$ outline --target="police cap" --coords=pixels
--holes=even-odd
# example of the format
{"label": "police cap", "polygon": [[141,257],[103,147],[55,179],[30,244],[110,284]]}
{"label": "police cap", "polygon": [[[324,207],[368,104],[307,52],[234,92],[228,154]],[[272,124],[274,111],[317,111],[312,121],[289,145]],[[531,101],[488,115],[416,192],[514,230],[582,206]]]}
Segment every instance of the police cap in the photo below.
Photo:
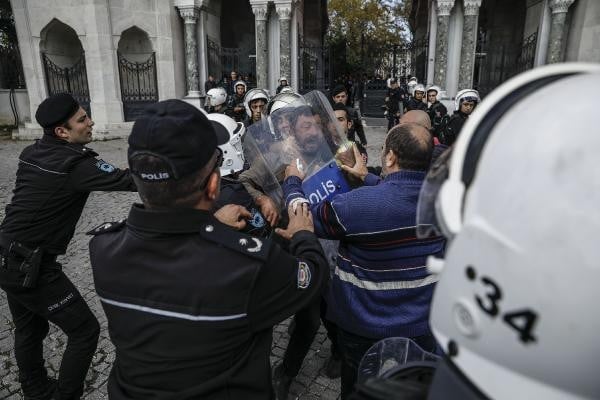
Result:
{"label": "police cap", "polygon": [[39,125],[46,129],[50,129],[63,124],[77,112],[80,106],[78,102],[68,93],[59,93],[51,96],[45,99],[39,106],[36,112],[35,117]]}
{"label": "police cap", "polygon": [[[218,146],[228,142],[230,136],[224,129],[216,129],[215,125],[197,108],[181,100],[172,99],[159,102],[145,108],[142,114],[135,122],[128,140],[128,159],[131,172],[143,180],[150,181],[161,181],[181,178],[199,170],[211,160]],[[154,156],[159,161],[149,163],[143,156]]]}

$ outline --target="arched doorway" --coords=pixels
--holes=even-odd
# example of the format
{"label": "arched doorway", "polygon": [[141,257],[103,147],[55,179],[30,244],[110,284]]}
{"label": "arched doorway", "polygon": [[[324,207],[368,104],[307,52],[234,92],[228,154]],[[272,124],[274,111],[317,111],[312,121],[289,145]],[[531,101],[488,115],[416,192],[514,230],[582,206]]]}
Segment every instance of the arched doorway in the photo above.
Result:
{"label": "arched doorway", "polygon": [[526,13],[526,2],[519,0],[488,0],[482,3],[479,14],[479,27],[473,81],[473,87],[478,90],[483,97],[503,82],[522,71],[533,67],[537,37],[537,32],[527,38],[523,38]]}
{"label": "arched doorway", "polygon": [[122,34],[118,44],[118,53],[119,73],[124,115],[125,121],[135,121],[145,107],[158,101],[158,91],[155,54],[148,36],[144,31],[134,26],[124,31]]}
{"label": "arched doorway", "polygon": [[46,80],[48,95],[60,93],[69,93],[76,99],[89,115],[91,115],[89,89],[88,85],[84,50],[76,33],[72,28],[56,19],[54,19],[42,30],[40,47]]}
{"label": "arched doorway", "polygon": [[225,77],[229,79],[231,70],[237,70],[239,78],[245,79],[252,88],[255,84],[256,65],[255,28],[255,21],[250,4],[247,0],[233,0],[221,3],[220,44],[210,38],[207,38],[209,62],[208,63],[209,73],[219,80]]}

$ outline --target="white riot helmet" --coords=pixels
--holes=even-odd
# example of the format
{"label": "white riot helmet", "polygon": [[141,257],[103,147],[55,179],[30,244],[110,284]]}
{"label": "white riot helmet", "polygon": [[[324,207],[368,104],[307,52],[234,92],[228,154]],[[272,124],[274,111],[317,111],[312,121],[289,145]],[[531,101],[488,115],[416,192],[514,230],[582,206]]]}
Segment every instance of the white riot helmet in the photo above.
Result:
{"label": "white riot helmet", "polygon": [[245,127],[241,122],[237,122],[229,116],[222,114],[213,113],[208,115],[208,119],[212,121],[215,129],[226,131],[226,133],[229,137],[229,141],[219,147],[223,153],[223,163],[220,169],[221,176],[227,176],[243,169],[245,160],[242,143],[242,138],[245,133]]}
{"label": "white riot helmet", "polygon": [[436,93],[436,95],[440,93],[441,89],[436,85],[432,85],[428,87],[426,92],[429,93],[431,91],[435,91]]}
{"label": "white riot helmet", "polygon": [[419,91],[423,93],[425,96],[425,88],[423,84],[417,84],[413,86],[411,93],[412,96],[414,97],[415,92]]}
{"label": "white riot helmet", "polygon": [[234,86],[234,90],[237,94],[237,86],[241,86],[240,85],[244,87],[244,93],[246,93],[247,87],[246,83],[242,80],[239,80],[235,82]]}
{"label": "white riot helmet", "polygon": [[275,96],[268,102],[267,109],[267,114],[270,114],[275,111],[283,107],[293,104],[306,104],[305,100],[300,94],[288,91],[284,92],[283,89],[280,93]]}
{"label": "white riot helmet", "polygon": [[455,110],[460,110],[461,104],[465,101],[474,102],[476,106],[481,100],[480,96],[478,91],[474,89],[465,89],[458,92],[455,98]]}
{"label": "white riot helmet", "polygon": [[286,81],[287,84],[287,77],[283,76],[282,75],[279,79],[279,81],[280,85],[282,81]]}
{"label": "white riot helmet", "polygon": [[207,93],[207,96],[209,100],[209,104],[207,104],[211,107],[215,107],[221,105],[225,103],[227,98],[227,93],[225,89],[221,87],[211,88]]}
{"label": "white riot helmet", "polygon": [[266,111],[266,105],[269,101],[269,96],[265,89],[254,88],[247,92],[244,98],[244,104],[246,111],[247,115],[251,118],[252,116],[252,112],[250,106],[251,102],[262,98],[265,102],[265,113]]}
{"label": "white riot helmet", "polygon": [[296,93],[293,88],[289,86],[282,87],[279,93]]}
{"label": "white riot helmet", "polygon": [[[420,195],[417,220],[421,236],[441,232],[450,239],[444,260],[428,259],[429,270],[442,272],[434,294],[430,321],[435,337],[447,356],[439,366],[429,394],[431,398],[440,398],[546,399],[590,399],[599,397],[600,344],[597,335],[600,330],[600,315],[597,309],[600,299],[600,248],[597,243],[600,230],[600,169],[597,164],[600,135],[589,134],[597,130],[595,91],[581,91],[581,87],[600,87],[600,66],[589,64],[555,64],[529,71],[510,80],[491,93],[468,118],[449,156],[444,153],[427,176]],[[576,100],[564,103],[563,96]]]}

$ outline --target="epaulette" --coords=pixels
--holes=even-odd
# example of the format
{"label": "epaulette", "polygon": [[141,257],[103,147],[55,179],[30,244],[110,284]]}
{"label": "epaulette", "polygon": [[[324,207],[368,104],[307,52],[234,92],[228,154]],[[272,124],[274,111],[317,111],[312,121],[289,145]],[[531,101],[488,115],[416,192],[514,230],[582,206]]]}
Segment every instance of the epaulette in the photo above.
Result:
{"label": "epaulette", "polygon": [[207,223],[200,228],[200,235],[205,239],[223,246],[229,249],[246,255],[250,257],[264,261],[268,260],[270,245],[270,241],[261,238],[257,238],[225,227],[219,224]]}
{"label": "epaulette", "polygon": [[114,232],[122,229],[126,224],[126,219],[122,219],[115,222],[105,222],[91,230],[85,233],[88,235],[98,235],[110,232]]}

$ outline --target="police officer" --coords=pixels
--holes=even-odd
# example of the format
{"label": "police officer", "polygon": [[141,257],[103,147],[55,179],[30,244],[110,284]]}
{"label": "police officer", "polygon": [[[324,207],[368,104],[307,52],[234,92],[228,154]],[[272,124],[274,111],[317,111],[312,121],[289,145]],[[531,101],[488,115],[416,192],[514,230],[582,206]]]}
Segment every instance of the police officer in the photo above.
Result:
{"label": "police officer", "polygon": [[[5,292],[15,328],[15,355],[19,371],[19,380],[26,399],[46,399],[54,394],[54,398],[69,399],[79,398],[83,392],[83,382],[95,350],[99,333],[98,322],[73,284],[62,271],[61,263],[56,262],[57,255],[64,254],[91,191],[136,190],[128,171],[119,169],[97,157],[97,153],[84,145],[91,141],[94,122],[70,94],[58,94],[48,98],[41,103],[35,115],[37,121],[44,129],[43,137],[24,149],[19,158],[14,194],[6,209],[5,218],[0,226],[0,286]],[[48,320],[64,331],[68,339],[57,382],[47,377],[43,355],[43,341],[49,330]]]}
{"label": "police officer", "polygon": [[427,112],[428,108],[427,104],[423,101],[425,94],[425,89],[424,85],[420,84],[416,84],[413,89],[412,96],[408,100],[405,106],[405,110],[408,111],[417,110],[421,110]]}
{"label": "police officer", "polygon": [[108,394],[111,399],[150,398],[196,399],[200,398],[267,399],[272,397],[270,378],[270,356],[273,326],[296,312],[318,296],[327,277],[327,264],[313,230],[311,216],[306,207],[290,213],[290,222],[286,230],[277,231],[284,237],[291,237],[290,254],[269,240],[246,235],[234,230],[244,227],[250,214],[240,205],[228,205],[213,213],[214,204],[219,195],[221,154],[217,146],[229,139],[216,131],[203,113],[181,100],[167,100],[148,107],[136,121],[129,139],[128,159],[143,202],[132,207],[126,223],[106,224],[95,230],[89,247],[96,288],[108,320],[110,336],[116,348],[116,358],[108,382]]}
{"label": "police officer", "polygon": [[469,116],[474,110],[481,100],[478,91],[473,89],[464,89],[457,93],[455,100],[455,110],[451,117],[446,116],[444,126],[440,131],[439,138],[441,143],[448,146],[452,146],[456,140]]}
{"label": "police officer", "polygon": [[388,131],[394,126],[398,124],[401,113],[401,109],[404,95],[395,78],[390,78],[389,83],[389,87],[386,96],[385,100],[387,112],[388,126]]}
{"label": "police officer", "polygon": [[228,96],[227,101],[227,109],[225,113],[232,118],[237,122],[244,122],[247,118],[244,103],[244,99],[246,94],[247,86],[244,81],[237,81],[234,85],[234,93]]}
{"label": "police officer", "polygon": [[447,108],[437,98],[440,91],[439,86],[431,85],[427,90],[427,103],[429,104],[427,112],[430,118],[432,127],[431,131],[434,136],[439,138],[441,131],[443,127],[443,122],[447,114]]}

